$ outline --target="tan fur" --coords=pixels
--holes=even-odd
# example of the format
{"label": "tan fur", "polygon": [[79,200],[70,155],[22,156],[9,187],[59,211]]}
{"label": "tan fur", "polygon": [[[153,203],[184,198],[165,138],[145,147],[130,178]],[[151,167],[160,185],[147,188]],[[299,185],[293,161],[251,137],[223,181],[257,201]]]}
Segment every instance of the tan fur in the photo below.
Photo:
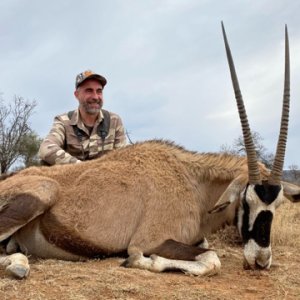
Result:
{"label": "tan fur", "polygon": [[[221,227],[225,223],[234,221],[236,203],[220,213],[211,215],[207,213],[214,205],[233,179],[243,173],[247,176],[247,168],[246,159],[225,154],[200,154],[188,151],[171,143],[163,141],[149,141],[114,151],[99,159],[79,164],[28,168],[9,178],[0,182],[0,199],[5,199],[6,203],[21,194],[28,194],[44,203],[45,212],[39,219],[40,230],[50,242],[61,248],[77,255],[91,256],[100,255],[108,255],[128,250],[129,254],[149,251],[169,239],[192,245],[198,242],[205,236]],[[267,177],[268,171],[261,164],[261,170]],[[29,234],[25,226],[24,233]],[[21,229],[17,235],[23,234]]]}

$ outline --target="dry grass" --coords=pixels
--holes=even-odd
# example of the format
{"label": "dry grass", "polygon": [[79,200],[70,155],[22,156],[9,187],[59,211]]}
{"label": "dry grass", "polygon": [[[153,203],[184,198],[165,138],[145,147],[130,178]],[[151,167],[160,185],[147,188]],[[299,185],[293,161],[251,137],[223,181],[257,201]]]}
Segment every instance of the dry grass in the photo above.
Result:
{"label": "dry grass", "polygon": [[272,233],[272,244],[275,246],[285,246],[285,245],[293,247],[300,249],[300,240],[299,236],[300,222],[300,205],[294,204],[287,200],[277,209],[275,217],[273,224]]}

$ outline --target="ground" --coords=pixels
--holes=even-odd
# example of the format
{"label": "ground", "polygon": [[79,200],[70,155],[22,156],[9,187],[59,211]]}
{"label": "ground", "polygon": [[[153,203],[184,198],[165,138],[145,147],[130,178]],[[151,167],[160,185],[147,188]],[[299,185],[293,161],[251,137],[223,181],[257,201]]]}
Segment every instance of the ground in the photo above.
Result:
{"label": "ground", "polygon": [[217,249],[222,265],[221,273],[211,277],[196,277],[174,272],[156,274],[149,271],[120,267],[123,258],[112,258],[104,260],[92,260],[85,262],[70,262],[55,260],[43,260],[31,259],[31,273],[28,279],[18,280],[7,277],[4,270],[0,270],[0,299],[23,299],[58,299],[62,300],[69,299],[75,300],[96,299],[224,299],[300,299],[300,254],[297,248],[284,246],[277,246],[273,249],[274,265],[269,271],[256,271],[244,270],[242,266],[242,245],[236,243],[237,234],[233,228],[227,228],[211,237],[211,246]]}

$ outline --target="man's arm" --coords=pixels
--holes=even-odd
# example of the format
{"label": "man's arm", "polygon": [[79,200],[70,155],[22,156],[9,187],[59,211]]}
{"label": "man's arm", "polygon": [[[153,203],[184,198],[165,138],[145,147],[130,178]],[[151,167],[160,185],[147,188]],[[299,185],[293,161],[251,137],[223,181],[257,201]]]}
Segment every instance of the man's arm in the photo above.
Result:
{"label": "man's arm", "polygon": [[46,137],[41,144],[38,155],[39,155],[40,159],[46,162],[51,165],[58,164],[63,164],[74,163],[81,162],[77,158],[72,156],[64,150],[64,146],[66,137],[66,132],[64,124],[59,118],[60,117],[55,117],[53,125],[49,133]]}

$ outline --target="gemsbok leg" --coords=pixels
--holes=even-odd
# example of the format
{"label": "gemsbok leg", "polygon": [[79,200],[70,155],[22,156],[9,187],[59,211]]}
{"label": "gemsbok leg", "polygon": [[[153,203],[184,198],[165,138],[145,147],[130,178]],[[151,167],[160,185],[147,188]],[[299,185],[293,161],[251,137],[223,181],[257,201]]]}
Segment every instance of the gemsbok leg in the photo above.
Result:
{"label": "gemsbok leg", "polygon": [[217,274],[221,267],[220,261],[215,251],[188,245],[172,240],[167,240],[158,247],[150,251],[150,257],[145,257],[142,252],[131,253],[123,264],[126,267],[132,267],[149,270],[155,272],[160,272],[168,270],[179,270],[187,274],[199,276],[207,276]]}
{"label": "gemsbok leg", "polygon": [[[20,229],[50,208],[55,202],[58,196],[59,188],[58,183],[50,179],[38,176],[27,176],[29,177],[14,178],[14,182],[10,184],[9,179],[5,179],[5,190],[3,185],[0,184],[0,192],[1,196],[0,201],[0,242],[1,242],[9,238]],[[0,265],[4,265],[9,273],[19,278],[26,277],[29,273],[29,264],[26,256],[20,253],[17,253],[9,255],[4,255],[0,256]]]}

